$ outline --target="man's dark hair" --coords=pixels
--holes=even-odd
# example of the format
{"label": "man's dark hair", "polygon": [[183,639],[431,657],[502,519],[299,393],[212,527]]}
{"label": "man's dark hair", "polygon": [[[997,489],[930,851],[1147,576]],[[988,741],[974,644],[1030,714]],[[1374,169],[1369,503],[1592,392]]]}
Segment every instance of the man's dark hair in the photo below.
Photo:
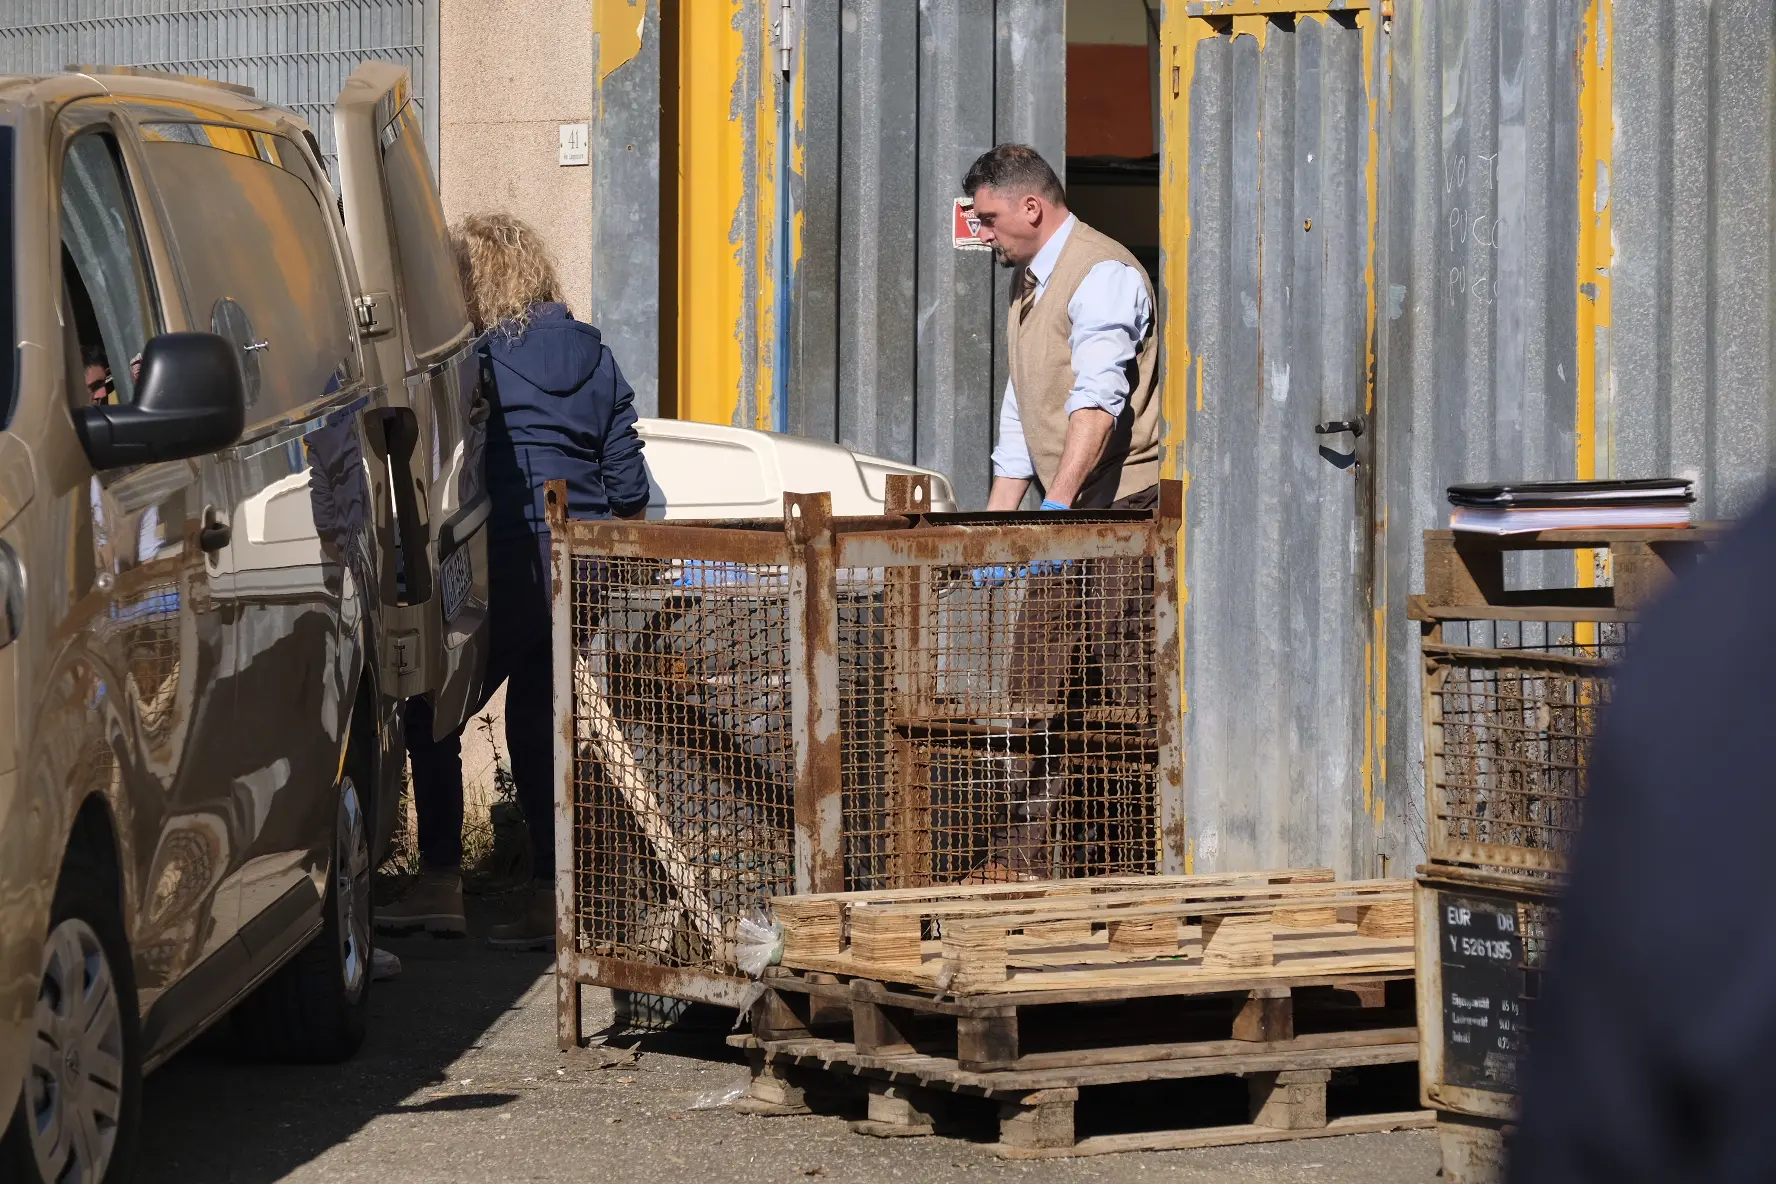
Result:
{"label": "man's dark hair", "polygon": [[980,188],[989,188],[1011,196],[1034,194],[1055,205],[1065,205],[1065,191],[1056,173],[1036,150],[1026,145],[1009,143],[998,145],[981,155],[970,168],[963,182],[964,191],[971,200]]}

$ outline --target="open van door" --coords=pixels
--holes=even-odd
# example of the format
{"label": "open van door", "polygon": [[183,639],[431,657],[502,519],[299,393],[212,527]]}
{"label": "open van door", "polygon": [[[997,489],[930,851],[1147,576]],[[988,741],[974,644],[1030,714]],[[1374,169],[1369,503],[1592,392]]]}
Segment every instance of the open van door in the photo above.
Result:
{"label": "open van door", "polygon": [[403,696],[425,694],[433,703],[435,732],[443,736],[461,725],[478,700],[487,662],[487,498],[483,460],[488,403],[481,393],[473,325],[463,295],[407,72],[387,62],[365,62],[354,71],[336,101],[335,126],[344,217],[361,288],[357,298],[358,331],[375,358],[387,393],[383,418],[400,549],[395,586],[384,591],[391,625],[382,643],[383,686]]}

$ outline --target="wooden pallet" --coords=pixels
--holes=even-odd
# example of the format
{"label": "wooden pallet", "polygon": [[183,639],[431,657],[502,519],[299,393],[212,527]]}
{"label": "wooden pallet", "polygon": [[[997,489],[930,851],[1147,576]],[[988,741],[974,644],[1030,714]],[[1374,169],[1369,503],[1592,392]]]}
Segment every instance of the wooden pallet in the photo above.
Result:
{"label": "wooden pallet", "polygon": [[[831,1107],[848,1085],[866,1092],[868,1117],[850,1123],[855,1133],[880,1137],[908,1137],[947,1133],[960,1098],[979,1098],[996,1105],[999,1141],[993,1149],[1003,1157],[1023,1159],[1079,1156],[1127,1151],[1181,1149],[1398,1130],[1432,1125],[1431,1112],[1414,1110],[1327,1117],[1327,1091],[1333,1072],[1412,1062],[1416,1047],[1408,1042],[1349,1049],[1259,1051],[1068,1069],[990,1073],[964,1071],[951,1059],[907,1052],[887,1059],[860,1054],[853,1043],[822,1038],[770,1039],[742,1034],[729,1042],[748,1051],[754,1067],[753,1084],[739,1108],[753,1114],[793,1114]],[[1238,1077],[1246,1083],[1249,1123],[1188,1125],[1189,1112],[1177,1116],[1186,1121],[1158,1130],[1079,1137],[1074,1111],[1083,1093],[1132,1082],[1157,1083],[1204,1077]]]}
{"label": "wooden pallet", "polygon": [[1413,965],[1411,884],[1402,880],[1333,882],[1325,869],[1306,869],[1223,876],[1135,877],[786,897],[772,901],[773,916],[784,932],[784,968],[902,984],[960,997],[980,994],[1101,992],[1107,989],[1133,995],[1227,991],[1256,978],[1284,984],[1304,978],[1410,973]]}
{"label": "wooden pallet", "polygon": [[[1131,877],[779,898],[773,911],[786,936],[783,963],[764,974],[749,1036],[734,1038],[752,1053],[755,1080],[745,1106],[756,1113],[800,1112],[810,1095],[848,1082],[867,1091],[870,1116],[853,1129],[877,1136],[929,1134],[940,1128],[948,1100],[966,1095],[997,1104],[1002,1155],[1025,1158],[1153,1148],[1199,1147],[1429,1125],[1428,1113],[1408,1111],[1327,1119],[1326,1092],[1332,1072],[1414,1062],[1418,1053],[1414,1009],[1412,889],[1409,881],[1334,882],[1325,869],[1294,869],[1223,876]],[[1249,1092],[1251,1122],[1077,1138],[1073,1112],[1082,1090],[1207,1077],[1243,1077]]]}
{"label": "wooden pallet", "polygon": [[[1499,536],[1449,530],[1425,530],[1425,594],[1413,597],[1412,615],[1421,620],[1462,619],[1622,621],[1631,619],[1667,582],[1725,534],[1718,526],[1701,526],[1688,528],[1538,531]],[[1538,589],[1506,589],[1504,555],[1509,552],[1580,549],[1608,551],[1613,582],[1609,587]]]}

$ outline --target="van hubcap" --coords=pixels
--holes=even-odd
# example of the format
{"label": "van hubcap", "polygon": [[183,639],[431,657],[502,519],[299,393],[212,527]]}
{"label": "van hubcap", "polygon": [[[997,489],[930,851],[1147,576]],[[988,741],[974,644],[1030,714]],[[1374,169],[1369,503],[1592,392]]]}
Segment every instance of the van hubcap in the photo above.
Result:
{"label": "van hubcap", "polygon": [[348,996],[355,998],[365,983],[372,961],[370,863],[368,830],[354,782],[349,775],[342,780],[334,868],[343,979]]}
{"label": "van hubcap", "polygon": [[35,1009],[31,1067],[25,1086],[26,1120],[40,1177],[58,1184],[94,1184],[104,1177],[112,1156],[122,1102],[124,1064],[123,1021],[115,981],[96,932],[84,921],[73,917],[54,928],[44,951],[40,990]]}

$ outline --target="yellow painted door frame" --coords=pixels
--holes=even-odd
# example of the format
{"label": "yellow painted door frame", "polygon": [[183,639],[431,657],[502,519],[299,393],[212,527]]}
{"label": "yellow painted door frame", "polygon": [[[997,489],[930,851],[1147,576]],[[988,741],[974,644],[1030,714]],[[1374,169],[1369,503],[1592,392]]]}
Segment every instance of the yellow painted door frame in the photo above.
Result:
{"label": "yellow painted door frame", "polygon": [[[1611,344],[1611,274],[1613,262],[1611,179],[1613,167],[1613,0],[1593,0],[1585,16],[1579,52],[1578,169],[1579,232],[1576,265],[1577,299],[1575,473],[1580,480],[1613,477],[1613,371]],[[1608,573],[1609,551],[1582,550],[1576,553],[1576,581],[1581,587],[1593,586]],[[1575,642],[1583,646],[1596,644],[1596,624],[1583,621],[1575,625]]]}
{"label": "yellow painted door frame", "polygon": [[[780,203],[789,197],[780,179],[779,101],[799,97],[799,86],[787,95],[772,32],[777,6],[760,0],[662,0],[677,9],[677,63],[664,69],[663,86],[676,84],[676,153],[662,152],[662,167],[677,168],[677,199],[672,309],[662,300],[662,319],[673,318],[675,408],[679,418],[768,429],[777,421],[779,282],[786,248],[779,235]],[[663,237],[675,229],[663,223]]]}

